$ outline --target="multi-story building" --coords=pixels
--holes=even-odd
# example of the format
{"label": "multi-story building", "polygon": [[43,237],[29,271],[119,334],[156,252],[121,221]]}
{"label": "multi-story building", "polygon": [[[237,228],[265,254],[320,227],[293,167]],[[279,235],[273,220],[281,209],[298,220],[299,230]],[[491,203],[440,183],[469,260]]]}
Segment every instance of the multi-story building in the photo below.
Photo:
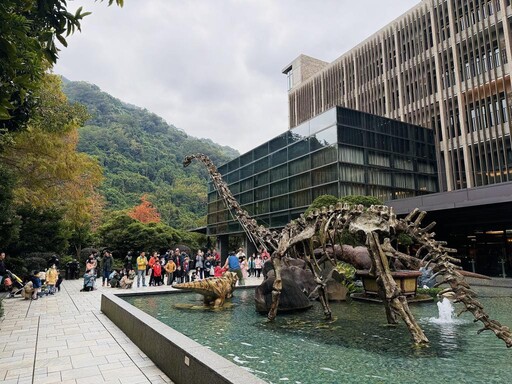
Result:
{"label": "multi-story building", "polygon": [[510,108],[512,104],[511,70],[512,46],[511,42],[512,14],[511,0],[424,0],[416,6],[331,63],[327,63],[307,56],[301,55],[282,70],[288,76],[289,92],[289,123],[291,129],[333,107],[338,105],[430,128],[435,132],[439,177],[441,190],[453,190],[512,181],[512,146],[510,131]]}
{"label": "multi-story building", "polygon": [[[423,195],[439,191],[438,187],[434,138],[432,130],[390,119],[340,107],[335,107],[291,129],[218,168],[229,188],[245,210],[261,224],[274,229],[281,228],[304,212],[316,197],[327,194],[336,196],[355,195],[371,195],[379,198],[383,201]],[[208,197],[207,235],[217,236],[222,253],[227,252],[227,236],[242,234],[243,230],[227,209],[211,182]],[[250,252],[253,245],[247,244]]]}

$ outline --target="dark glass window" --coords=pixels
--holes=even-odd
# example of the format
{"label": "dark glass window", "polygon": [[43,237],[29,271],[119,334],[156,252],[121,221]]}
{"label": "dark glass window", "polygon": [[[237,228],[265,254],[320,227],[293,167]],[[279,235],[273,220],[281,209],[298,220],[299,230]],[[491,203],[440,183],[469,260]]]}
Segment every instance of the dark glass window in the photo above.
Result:
{"label": "dark glass window", "polygon": [[289,175],[295,175],[295,174],[307,171],[311,168],[309,155],[293,161],[289,163]]}
{"label": "dark glass window", "polygon": [[247,204],[252,202],[254,201],[253,196],[253,192],[252,190],[241,194],[240,193],[239,199],[239,203],[243,205],[243,204]]}
{"label": "dark glass window", "polygon": [[228,163],[227,166],[228,172],[231,171],[238,169],[240,166],[240,158],[236,158]]}
{"label": "dark glass window", "polygon": [[313,200],[322,195],[327,195],[325,194],[336,196],[338,196],[338,184],[336,183],[331,183],[333,184],[319,186],[312,189],[312,198]]}
{"label": "dark glass window", "polygon": [[228,174],[226,179],[228,184],[230,184],[236,182],[240,179],[239,176],[239,172],[237,171],[235,171]]}
{"label": "dark glass window", "polygon": [[272,197],[288,193],[288,182],[287,180],[284,180],[277,182],[270,185],[271,195]]}
{"label": "dark glass window", "polygon": [[255,190],[255,200],[261,200],[265,199],[269,197],[269,188],[268,186],[264,186]]}
{"label": "dark glass window", "polygon": [[284,196],[283,196],[271,199],[271,211],[278,211],[288,209],[288,196],[286,195]]}
{"label": "dark glass window", "polygon": [[337,146],[331,146],[318,151],[311,154],[311,160],[312,168],[320,167],[321,166],[332,163],[337,161]]}
{"label": "dark glass window", "polygon": [[240,169],[240,178],[243,179],[253,176],[254,173],[254,169],[253,164],[250,164]]}
{"label": "dark glass window", "polygon": [[257,160],[268,154],[268,143],[266,143],[258,147],[253,150],[254,156],[254,160]]}
{"label": "dark glass window", "polygon": [[253,151],[251,151],[245,154],[240,157],[240,166],[242,167],[246,165],[251,163],[253,160]]}
{"label": "dark glass window", "polygon": [[275,138],[269,142],[269,149],[270,153],[271,153],[286,147],[288,145],[287,140],[287,134],[285,133]]}
{"label": "dark glass window", "polygon": [[271,178],[272,182],[285,178],[288,176],[288,171],[287,164],[283,164],[283,165],[274,168],[270,171],[271,173]]}
{"label": "dark glass window", "polygon": [[309,150],[309,139],[305,139],[296,143],[289,147],[288,152],[288,156],[289,160],[292,160],[298,157],[308,154]]}
{"label": "dark glass window", "polygon": [[311,171],[312,184],[315,185],[325,184],[338,179],[338,168],[337,164],[333,164],[322,168],[318,168]]}
{"label": "dark glass window", "polygon": [[268,161],[269,161],[268,157],[265,157],[259,160],[254,163],[254,172],[256,173],[267,170],[269,167]]}
{"label": "dark glass window", "polygon": [[290,208],[305,207],[311,205],[310,192],[309,190],[304,190],[306,191],[301,191],[294,193],[289,196],[289,206]]}
{"label": "dark glass window", "polygon": [[267,171],[265,172],[259,173],[259,174],[254,176],[254,185],[257,186],[261,186],[269,183],[269,172]]}
{"label": "dark glass window", "polygon": [[273,167],[280,165],[286,162],[287,160],[287,150],[286,148],[270,155],[270,166]]}
{"label": "dark glass window", "polygon": [[310,174],[308,173],[304,173],[300,175],[290,178],[289,185],[290,183],[290,191],[296,191],[302,189],[309,188],[311,185]]}
{"label": "dark glass window", "polygon": [[[338,129],[339,141],[341,143],[351,144],[353,145],[364,146],[364,131],[357,129],[344,126],[340,126]],[[376,135],[373,132],[372,135]]]}

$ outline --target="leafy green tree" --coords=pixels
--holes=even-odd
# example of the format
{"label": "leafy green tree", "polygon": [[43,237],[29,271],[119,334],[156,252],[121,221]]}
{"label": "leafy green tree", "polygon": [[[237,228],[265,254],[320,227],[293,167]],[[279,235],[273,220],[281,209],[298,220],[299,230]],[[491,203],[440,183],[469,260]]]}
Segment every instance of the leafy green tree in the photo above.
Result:
{"label": "leafy green tree", "polygon": [[29,205],[18,207],[17,214],[20,218],[21,224],[19,231],[19,240],[9,247],[12,254],[19,255],[24,255],[36,252],[52,252],[60,254],[67,251],[69,234],[63,216],[63,212],[55,208],[43,209],[34,207]]}
{"label": "leafy green tree", "polygon": [[373,196],[353,195],[348,195],[343,197],[342,197],[338,200],[343,203],[347,203],[353,205],[362,205],[366,207],[370,207],[372,205],[383,205],[383,202],[379,199]]}
{"label": "leafy green tree", "polygon": [[20,225],[19,218],[16,214],[14,207],[14,193],[13,191],[14,177],[13,173],[9,171],[0,162],[0,242],[4,246],[18,239],[19,223]]}
{"label": "leafy green tree", "polygon": [[143,223],[130,217],[125,212],[119,211],[111,214],[111,217],[98,229],[98,242],[103,246],[121,255],[131,250],[141,251],[144,250],[149,251],[169,248],[173,244],[181,242],[183,238],[178,231],[163,223]]}
{"label": "leafy green tree", "polygon": [[[0,5],[0,127],[9,131],[19,130],[28,120],[31,114],[31,110],[37,103],[37,99],[33,97],[33,93],[39,88],[41,79],[49,67],[56,63],[59,49],[56,44],[57,40],[62,46],[67,47],[66,37],[78,30],[81,30],[81,21],[90,12],[83,12],[82,6],[73,14],[69,12],[66,0],[1,0]],[[109,7],[115,1],[118,6],[123,6],[123,0],[108,0]]]}
{"label": "leafy green tree", "polygon": [[339,199],[335,196],[331,195],[321,195],[316,198],[311,204],[305,212],[306,215],[315,210],[315,209],[319,209],[323,207],[328,207],[331,205],[335,205],[337,204]]}

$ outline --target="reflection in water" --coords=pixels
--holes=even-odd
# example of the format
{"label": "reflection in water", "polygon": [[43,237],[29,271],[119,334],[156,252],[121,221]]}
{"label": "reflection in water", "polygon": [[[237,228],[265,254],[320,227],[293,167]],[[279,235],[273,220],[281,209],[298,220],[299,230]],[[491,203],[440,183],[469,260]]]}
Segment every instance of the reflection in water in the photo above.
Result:
{"label": "reflection in water", "polygon": [[[464,320],[455,319],[455,323],[437,324],[430,320],[438,317],[437,307],[430,303],[410,306],[414,315],[419,321],[431,343],[427,348],[414,348],[408,332],[403,324],[393,327],[387,326],[383,305],[356,302],[332,303],[334,321],[324,321],[322,307],[316,302],[311,310],[293,314],[279,315],[274,323],[255,311],[253,290],[237,289],[232,300],[233,307],[222,311],[196,311],[176,309],[173,305],[181,303],[200,307],[203,296],[189,293],[127,298],[130,302],[153,316],[160,314],[159,318],[174,328],[265,380],[274,383],[285,381],[313,384],[350,382],[365,383],[387,382],[400,383],[411,382],[411,377],[419,383],[440,382],[488,382],[488,377],[500,377],[503,382],[512,382],[512,370],[507,368],[512,364],[512,352],[490,333],[476,334],[478,327],[467,314]],[[506,324],[512,324],[512,314],[508,309],[512,304],[512,298],[508,296],[497,299],[481,299],[484,305],[494,317]]]}

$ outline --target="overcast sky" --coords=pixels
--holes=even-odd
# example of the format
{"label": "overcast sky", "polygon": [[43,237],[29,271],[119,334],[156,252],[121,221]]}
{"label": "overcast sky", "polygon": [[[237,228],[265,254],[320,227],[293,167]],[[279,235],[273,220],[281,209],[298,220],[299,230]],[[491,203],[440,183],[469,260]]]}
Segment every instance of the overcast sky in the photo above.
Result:
{"label": "overcast sky", "polygon": [[192,136],[211,139],[222,145],[228,145],[243,153],[280,134],[288,129],[287,87],[286,76],[281,73],[282,69],[300,54],[305,54],[328,62],[332,61],[421,1],[417,0],[190,0],[126,0],[123,9],[90,0],[76,0],[68,3],[73,8],[80,6],[93,13],[82,21],[82,32],[68,38],[69,47],[62,50],[54,72],[76,81],[82,80],[98,85],[101,89],[126,102],[148,109]]}

